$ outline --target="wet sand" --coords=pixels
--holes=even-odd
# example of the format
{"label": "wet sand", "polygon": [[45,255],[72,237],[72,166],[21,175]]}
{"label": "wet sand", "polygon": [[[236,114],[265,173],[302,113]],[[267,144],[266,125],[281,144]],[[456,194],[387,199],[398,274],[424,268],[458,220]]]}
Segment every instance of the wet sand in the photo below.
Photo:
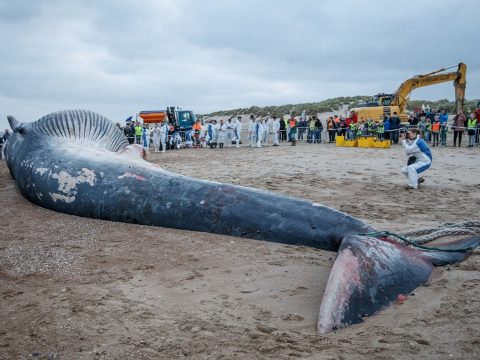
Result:
{"label": "wet sand", "polygon": [[[360,324],[322,336],[316,334],[315,329],[322,295],[335,254],[300,246],[289,246],[224,236],[87,219],[58,213],[31,204],[19,194],[3,160],[0,164],[0,293],[1,300],[0,359],[54,358],[69,359],[170,359],[174,358],[213,359],[297,358],[316,359],[474,359],[480,357],[480,257],[476,254],[460,264],[440,269],[428,286],[420,287],[402,304],[395,304]],[[399,231],[452,221],[477,218],[480,202],[480,154],[478,149],[433,148],[434,164],[425,175],[427,181],[418,192],[404,190],[407,181],[398,171],[407,159],[399,146],[387,150],[339,148],[326,144],[299,144],[296,148],[283,143],[279,148],[188,149],[150,155],[149,160],[171,171],[200,178],[249,186],[304,198],[330,206],[360,218],[383,230]]]}

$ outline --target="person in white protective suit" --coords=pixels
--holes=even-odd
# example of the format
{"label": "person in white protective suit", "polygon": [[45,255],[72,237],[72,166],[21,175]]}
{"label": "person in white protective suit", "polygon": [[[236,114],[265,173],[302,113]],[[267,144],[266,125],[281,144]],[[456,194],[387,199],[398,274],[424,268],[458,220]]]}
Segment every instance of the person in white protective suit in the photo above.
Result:
{"label": "person in white protective suit", "polygon": [[407,189],[418,189],[418,184],[424,182],[423,177],[419,177],[419,174],[425,171],[431,166],[432,158],[431,152],[427,144],[420,136],[420,131],[415,128],[407,130],[404,140],[402,140],[402,144],[408,157],[409,157],[407,165],[402,168],[402,173],[409,179]]}
{"label": "person in white protective suit", "polygon": [[255,121],[254,139],[255,138],[256,147],[261,148],[262,146],[262,142],[264,134],[264,127],[262,121],[259,119]]}
{"label": "person in white protective suit", "polygon": [[232,122],[232,118],[229,118],[226,124],[226,136],[225,140],[227,143],[229,148],[232,144],[232,141],[234,141],[233,135],[234,129],[234,122]]}
{"label": "person in white protective suit", "polygon": [[154,146],[154,152],[157,153],[159,152],[160,146],[160,128],[157,123],[156,125],[155,123],[155,127],[153,130],[152,135],[152,139]]}
{"label": "person in white protective suit", "polygon": [[206,138],[207,142],[209,145],[210,149],[216,148],[217,146],[218,135],[217,130],[216,122],[215,120],[211,120],[207,126],[207,131]]}
{"label": "person in white protective suit", "polygon": [[280,123],[279,119],[275,116],[273,116],[272,130],[273,134],[273,146],[279,146],[280,130]]}
{"label": "person in white protective suit", "polygon": [[241,140],[242,124],[241,120],[242,120],[241,116],[237,116],[239,117],[235,120],[233,127],[233,138],[232,138],[236,143],[236,147],[238,148],[240,147],[239,144]]}
{"label": "person in white protective suit", "polygon": [[251,114],[248,126],[248,138],[250,142],[250,147],[255,147],[256,143],[256,137],[255,139],[256,129],[256,120],[254,116],[252,115]]}
{"label": "person in white protective suit", "polygon": [[220,120],[220,123],[218,127],[218,140],[219,148],[223,148],[224,146],[224,144],[227,139],[227,124],[225,124],[223,120]]}
{"label": "person in white protective suit", "polygon": [[200,139],[201,147],[206,147],[207,145],[207,141],[208,135],[207,131],[208,127],[203,123],[202,123],[200,131]]}
{"label": "person in white protective suit", "polygon": [[173,148],[180,149],[182,146],[182,140],[181,135],[177,132],[175,132],[171,135],[169,145],[170,145],[170,149],[175,149]]}
{"label": "person in white protective suit", "polygon": [[190,148],[193,146],[194,134],[195,131],[192,128],[191,130],[187,130],[185,133],[185,147]]}
{"label": "person in white protective suit", "polygon": [[168,120],[165,120],[161,126],[160,129],[160,141],[162,148],[162,152],[165,152],[168,140],[168,135],[169,129],[168,124]]}
{"label": "person in white protective suit", "polygon": [[143,146],[147,154],[149,153],[151,136],[151,131],[149,127],[148,126],[144,126],[142,134],[143,144]]}
{"label": "person in white protective suit", "polygon": [[268,116],[264,118],[263,125],[264,130],[263,137],[262,141],[264,145],[268,145],[269,134],[271,133],[271,120]]}

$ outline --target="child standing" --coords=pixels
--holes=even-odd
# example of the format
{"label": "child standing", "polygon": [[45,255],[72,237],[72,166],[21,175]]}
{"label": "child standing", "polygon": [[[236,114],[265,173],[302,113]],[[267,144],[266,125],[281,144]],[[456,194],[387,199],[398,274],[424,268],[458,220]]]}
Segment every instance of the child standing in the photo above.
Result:
{"label": "child standing", "polygon": [[438,114],[434,119],[434,123],[432,125],[432,140],[433,144],[432,145],[433,147],[437,146],[438,148],[439,144],[440,125],[441,127]]}
{"label": "child standing", "polygon": [[292,116],[289,122],[290,137],[291,137],[292,146],[296,146],[297,125],[297,121],[294,116]]}
{"label": "child standing", "polygon": [[377,127],[377,135],[378,139],[383,141],[384,139],[384,126],[383,121],[379,123]]}
{"label": "child standing", "polygon": [[445,123],[441,123],[440,128],[440,142],[442,146],[446,147],[447,145],[447,139],[448,127],[446,121]]}
{"label": "child standing", "polygon": [[424,133],[424,135],[423,137],[426,142],[430,142],[431,127],[432,127],[431,121],[430,118],[427,118],[426,121]]}

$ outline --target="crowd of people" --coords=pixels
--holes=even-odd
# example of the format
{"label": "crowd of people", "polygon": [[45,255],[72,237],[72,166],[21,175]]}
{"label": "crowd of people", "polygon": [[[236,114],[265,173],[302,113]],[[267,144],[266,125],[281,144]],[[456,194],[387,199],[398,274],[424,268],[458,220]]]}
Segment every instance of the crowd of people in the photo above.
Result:
{"label": "crowd of people", "polygon": [[351,111],[347,117],[336,115],[327,118],[324,126],[321,119],[317,116],[298,116],[280,117],[274,116],[258,117],[250,115],[247,123],[243,123],[241,116],[233,117],[226,120],[209,119],[201,122],[198,118],[191,128],[182,130],[167,121],[160,124],[144,125],[138,122],[130,122],[123,130],[131,143],[142,144],[148,152],[151,142],[156,152],[165,151],[169,149],[192,148],[200,147],[221,148],[234,146],[238,147],[245,143],[252,147],[261,147],[266,145],[279,146],[280,142],[289,142],[294,147],[298,141],[305,141],[309,143],[320,143],[325,140],[328,144],[335,143],[337,136],[343,136],[347,140],[353,140],[362,136],[372,136],[398,145],[400,135],[413,128],[418,129],[424,141],[434,147],[447,146],[447,135],[453,130],[453,147],[461,146],[462,136],[466,131],[470,139],[467,147],[480,146],[480,108],[466,116],[462,113],[456,114],[449,123],[449,115],[445,109],[437,110],[427,108],[421,111],[413,112],[409,115],[408,124],[402,123],[400,118],[395,111],[391,116],[387,115],[381,120],[359,118],[355,112]]}
{"label": "crowd of people", "polygon": [[336,115],[328,118],[326,122],[329,139],[329,143],[334,143],[337,135],[344,136],[346,140],[354,140],[361,136],[374,136],[382,140],[390,140],[393,144],[397,144],[401,127],[401,120],[395,111],[392,116],[385,115],[382,121],[376,120],[375,122],[372,118],[366,119],[362,118],[358,119],[358,116],[353,110],[348,117],[344,117]]}
{"label": "crowd of people", "polygon": [[467,147],[480,146],[480,108],[477,108],[474,112],[468,111],[466,116],[464,112],[459,112],[454,116],[451,124],[448,123],[449,116],[445,109],[438,110],[434,109],[430,110],[428,107],[419,112],[410,114],[409,122],[412,127],[417,127],[421,132],[425,141],[430,143],[434,146],[447,146],[446,140],[449,129],[453,130],[453,147],[460,147],[463,135],[466,132],[468,136],[468,143]]}
{"label": "crowd of people", "polygon": [[[327,118],[324,125],[321,119],[317,116],[274,116],[258,117],[250,115],[247,123],[242,123],[242,116],[232,117],[226,120],[211,119],[202,121],[198,118],[190,129],[181,129],[166,120],[162,123],[150,124],[143,124],[138,121],[130,121],[123,128],[117,123],[124,133],[130,143],[140,144],[149,152],[152,144],[155,152],[164,152],[171,149],[206,147],[214,149],[234,146],[238,148],[242,144],[247,144],[251,147],[262,147],[266,145],[278,146],[282,142],[289,142],[294,147],[298,141],[305,141],[309,143],[335,143],[337,136],[344,136],[346,140],[353,140],[361,136],[373,136],[381,140],[388,140],[393,144],[398,144],[399,136],[407,130],[413,128],[418,129],[424,141],[434,147],[447,146],[447,135],[453,130],[453,147],[461,147],[463,134],[468,133],[468,147],[480,146],[480,107],[466,115],[462,112],[454,115],[453,120],[449,122],[449,115],[445,109],[431,109],[427,107],[419,111],[410,113],[408,121],[409,125],[402,124],[399,115],[394,112],[392,116],[385,115],[383,120],[378,120],[358,118],[357,114],[353,111],[347,116],[334,115]],[[7,128],[0,138],[0,149],[9,137],[10,133]]]}
{"label": "crowd of people", "polygon": [[320,143],[322,139],[323,125],[319,117],[306,117],[297,119],[294,115],[288,118],[280,118],[276,116],[260,118],[250,115],[248,123],[244,124],[241,116],[233,117],[226,120],[211,119],[202,122],[198,118],[191,128],[182,130],[167,121],[159,124],[142,124],[138,121],[127,123],[123,130],[130,143],[142,144],[148,151],[152,142],[156,152],[164,151],[170,149],[203,147],[218,148],[235,146],[238,148],[244,141],[252,147],[261,147],[271,143],[272,146],[279,146],[280,142],[285,141],[291,142],[292,147],[296,145],[297,140],[305,140],[310,143]]}
{"label": "crowd of people", "polygon": [[438,110],[426,108],[425,110],[410,113],[408,121],[408,126],[403,125],[398,115],[395,111],[392,116],[385,115],[382,121],[375,121],[372,119],[358,119],[355,113],[350,116],[345,118],[336,116],[330,117],[327,121],[327,126],[329,138],[329,142],[335,142],[335,135],[340,135],[345,136],[345,140],[354,139],[360,136],[374,136],[381,140],[390,140],[392,144],[397,144],[400,134],[405,132],[408,129],[417,128],[425,142],[430,143],[433,147],[437,146],[447,146],[447,135],[451,129],[453,132],[453,147],[461,146],[462,134],[467,133],[469,137],[469,142],[468,147],[479,146],[480,128],[480,108],[474,112],[470,112],[467,118],[463,112],[454,115],[452,123],[449,123],[449,115],[445,109]]}

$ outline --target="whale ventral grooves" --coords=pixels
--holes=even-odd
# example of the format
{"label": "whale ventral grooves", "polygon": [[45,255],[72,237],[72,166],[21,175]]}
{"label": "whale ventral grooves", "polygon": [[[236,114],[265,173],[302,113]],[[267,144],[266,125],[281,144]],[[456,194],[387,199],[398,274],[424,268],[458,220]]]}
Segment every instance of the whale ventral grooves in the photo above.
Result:
{"label": "whale ventral grooves", "polygon": [[128,141],[123,133],[112,121],[101,115],[94,112],[83,110],[68,110],[51,113],[41,118],[38,121],[28,124],[28,130],[52,137],[69,139],[76,141],[88,142],[97,147],[114,152],[129,145]]}

